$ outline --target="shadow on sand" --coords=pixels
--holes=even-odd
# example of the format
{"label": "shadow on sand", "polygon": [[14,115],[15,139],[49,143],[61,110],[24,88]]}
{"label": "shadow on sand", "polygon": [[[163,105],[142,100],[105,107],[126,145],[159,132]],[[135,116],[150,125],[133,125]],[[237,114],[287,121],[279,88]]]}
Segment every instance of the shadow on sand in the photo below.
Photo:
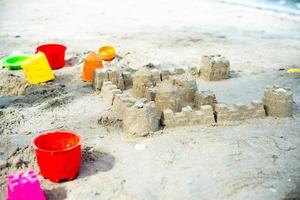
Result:
{"label": "shadow on sand", "polygon": [[65,188],[66,187],[56,187],[58,188],[49,189],[45,189],[44,191],[47,198],[47,200],[63,200],[67,198],[67,192]]}

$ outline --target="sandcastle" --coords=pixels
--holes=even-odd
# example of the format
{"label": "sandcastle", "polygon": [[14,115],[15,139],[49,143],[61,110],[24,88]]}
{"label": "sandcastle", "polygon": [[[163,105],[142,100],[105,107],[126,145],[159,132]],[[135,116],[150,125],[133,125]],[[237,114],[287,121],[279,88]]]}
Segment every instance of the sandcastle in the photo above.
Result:
{"label": "sandcastle", "polygon": [[195,94],[194,103],[195,107],[199,109],[202,105],[208,105],[212,106],[213,110],[215,110],[215,105],[217,104],[217,100],[215,95],[212,91],[208,90],[206,91],[196,91]]}
{"label": "sandcastle", "polygon": [[115,69],[113,70],[105,68],[103,69],[100,68],[95,70],[94,75],[93,82],[93,86],[95,90],[101,90],[102,86],[104,81],[110,81],[116,85],[118,89],[125,89],[125,83],[129,84],[128,83],[128,77],[126,77],[126,82],[124,81],[123,74],[126,73],[121,71],[122,70],[117,70]]}
{"label": "sandcastle", "polygon": [[174,77],[173,80],[173,85],[175,85],[177,87],[180,98],[181,103],[182,105],[186,105],[192,102],[194,102],[195,94],[195,93],[197,90],[197,86],[196,79],[192,76],[187,73],[185,74],[179,75]]}
{"label": "sandcastle", "polygon": [[200,91],[197,87],[196,79],[201,75],[208,80],[221,80],[229,78],[229,63],[223,56],[204,56],[202,61],[206,67],[210,66],[213,71],[206,71],[202,68],[198,73],[197,69],[192,69],[186,70],[182,68],[177,68],[173,70],[160,70],[151,68],[143,67],[138,70],[117,69],[113,68],[106,69],[96,69],[94,76],[94,89],[101,92],[105,100],[111,108],[123,121],[123,129],[128,135],[137,136],[143,136],[151,132],[159,130],[160,126],[171,127],[205,124],[226,123],[233,121],[241,121],[250,119],[263,118],[267,116],[286,117],[292,116],[292,111],[293,101],[292,92],[287,88],[281,88],[277,86],[267,87],[262,100],[254,100],[248,105],[240,103],[229,105],[218,102],[216,96],[212,90]]}
{"label": "sandcastle", "polygon": [[[155,74],[151,73],[147,68],[143,67],[133,74],[132,79],[133,84],[132,91],[132,95],[137,98],[141,98],[144,97],[146,89],[147,88],[152,87],[156,85],[156,81]],[[158,73],[157,76],[159,76]]]}
{"label": "sandcastle", "polygon": [[277,117],[291,117],[292,115],[293,101],[293,94],[290,88],[281,88],[278,86],[267,86],[264,93],[264,97],[263,99],[265,108],[267,115]]}
{"label": "sandcastle", "polygon": [[154,98],[156,105],[157,115],[160,117],[165,108],[166,109],[171,109],[177,111],[181,110],[180,105],[180,98],[178,90],[174,85],[167,81],[165,81],[160,85],[158,87],[157,92],[153,91],[155,98]]}
{"label": "sandcastle", "polygon": [[194,110],[189,106],[183,107],[181,112],[174,112],[173,110],[169,109],[165,109],[163,113],[163,123],[166,127],[170,127],[183,126],[189,125],[206,124],[210,124],[215,123],[215,120],[212,107],[209,105],[204,105],[206,106],[201,106],[200,110]]}
{"label": "sandcastle", "polygon": [[157,131],[159,127],[159,121],[156,115],[156,111],[154,102],[152,101],[148,102],[144,102],[140,101],[142,102],[136,102],[133,106],[129,107],[125,107],[125,112],[123,118],[123,128],[125,132],[133,136],[143,136],[151,132]]}
{"label": "sandcastle", "polygon": [[217,114],[217,122],[232,121],[239,121],[249,119],[257,118],[261,118],[266,116],[262,101],[252,101],[250,106],[244,104],[238,103],[235,104],[231,107],[228,106],[224,104],[216,104],[215,110]]}
{"label": "sandcastle", "polygon": [[200,70],[200,78],[201,78],[208,81],[217,81],[224,80],[229,78],[230,69],[230,65],[229,61],[225,59],[226,58],[220,55],[211,55],[209,56],[202,56],[202,67]]}

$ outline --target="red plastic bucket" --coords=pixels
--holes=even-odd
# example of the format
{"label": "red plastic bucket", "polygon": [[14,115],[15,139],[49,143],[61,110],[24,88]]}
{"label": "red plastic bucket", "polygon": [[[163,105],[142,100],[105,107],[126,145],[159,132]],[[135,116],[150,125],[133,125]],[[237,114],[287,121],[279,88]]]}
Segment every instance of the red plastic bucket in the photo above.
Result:
{"label": "red plastic bucket", "polygon": [[37,162],[39,166],[42,176],[48,179],[53,182],[58,182],[62,180],[72,180],[76,178],[78,174],[80,169],[81,157],[81,139],[80,135],[70,131],[55,131],[44,133],[34,138],[33,143],[35,150],[36,154]]}
{"label": "red plastic bucket", "polygon": [[45,54],[50,65],[53,70],[62,68],[65,64],[65,54],[66,48],[64,45],[58,44],[44,44],[46,45],[42,45],[36,48],[36,52],[40,51],[44,53]]}

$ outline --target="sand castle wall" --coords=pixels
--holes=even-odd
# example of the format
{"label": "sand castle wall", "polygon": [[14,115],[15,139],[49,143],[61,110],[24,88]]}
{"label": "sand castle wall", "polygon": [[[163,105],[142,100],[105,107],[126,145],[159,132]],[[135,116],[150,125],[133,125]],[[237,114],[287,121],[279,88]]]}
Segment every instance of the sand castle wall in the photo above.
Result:
{"label": "sand castle wall", "polygon": [[209,105],[204,105],[206,106],[201,106],[200,110],[195,111],[189,106],[184,107],[181,112],[175,112],[170,109],[165,109],[163,112],[163,124],[167,127],[185,126],[190,125],[204,124],[208,124],[215,123],[215,120],[212,107]]}
{"label": "sand castle wall", "polygon": [[180,67],[176,67],[176,68],[173,69],[175,70],[165,69],[161,70],[160,73],[161,81],[165,81],[170,79],[172,76],[177,75],[181,75],[185,73],[186,73],[185,69]]}
{"label": "sand castle wall", "polygon": [[[121,70],[113,69],[114,68],[106,69],[100,68],[95,70],[93,80],[93,86],[94,90],[99,91],[101,91],[102,86],[105,81],[109,81],[116,85],[118,89],[122,89],[121,90],[125,89],[125,86],[127,86],[133,81],[129,79],[132,77],[129,75],[127,75],[131,73],[123,72],[119,71]],[[125,73],[125,77],[124,75]]]}
{"label": "sand castle wall", "polygon": [[125,89],[132,86],[132,76],[133,72],[132,70],[128,71],[126,71],[116,68],[99,68],[95,70],[94,75],[93,82],[93,86],[94,90],[99,91],[101,91],[102,86],[105,81],[109,81],[116,85],[118,89],[124,90]]}
{"label": "sand castle wall", "polygon": [[217,122],[220,123],[227,121],[239,121],[249,119],[257,118],[261,118],[266,116],[264,108],[262,101],[253,101],[252,100],[251,105],[247,105],[238,103],[233,105],[233,107],[231,107],[225,104],[217,104],[215,105],[215,109],[217,116]]}

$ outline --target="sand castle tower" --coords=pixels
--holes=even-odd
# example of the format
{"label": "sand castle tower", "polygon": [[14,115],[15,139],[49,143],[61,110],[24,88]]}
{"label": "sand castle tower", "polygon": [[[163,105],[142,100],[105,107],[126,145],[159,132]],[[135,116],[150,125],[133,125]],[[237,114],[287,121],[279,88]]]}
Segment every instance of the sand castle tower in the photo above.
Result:
{"label": "sand castle tower", "polygon": [[284,117],[291,117],[292,115],[293,101],[293,95],[292,91],[288,88],[282,88],[277,86],[273,86],[271,87],[269,86],[265,89],[263,101],[267,116]]}
{"label": "sand castle tower", "polygon": [[98,68],[94,71],[93,84],[93,88],[97,91],[101,91],[102,86],[105,81],[110,81],[117,86],[117,88],[122,90],[125,89],[125,85],[123,77],[122,72],[120,69],[116,68]]}
{"label": "sand castle tower", "polygon": [[125,89],[124,80],[122,75],[122,71],[119,69],[115,68],[111,68],[107,70],[109,81],[110,81],[117,86],[117,88],[122,90]]}
{"label": "sand castle tower", "polygon": [[157,114],[160,117],[164,109],[170,109],[176,112],[181,110],[179,91],[171,82],[167,81],[163,81],[158,87],[155,99]]}
{"label": "sand castle tower", "polygon": [[215,95],[212,91],[208,90],[209,91],[196,91],[195,96],[194,103],[196,108],[199,109],[203,105],[208,105],[212,106],[213,110],[215,110],[215,105],[217,104],[217,100]]}
{"label": "sand castle tower", "polygon": [[105,81],[109,81],[108,74],[106,70],[102,68],[97,68],[96,70],[95,68],[93,79],[93,86],[94,90],[99,91],[101,91],[103,84]]}
{"label": "sand castle tower", "polygon": [[133,84],[133,89],[132,93],[134,97],[138,98],[142,98],[144,97],[146,88],[156,85],[155,84],[152,74],[148,68],[143,67],[138,70],[138,71],[134,73],[132,78]]}
{"label": "sand castle tower", "polygon": [[159,127],[159,121],[156,115],[156,111],[155,104],[153,101],[147,103],[139,102],[135,104],[131,107],[127,107],[125,111],[127,113],[123,115],[123,128],[126,133],[132,136],[142,136],[146,135],[150,132],[157,131]]}
{"label": "sand castle tower", "polygon": [[194,103],[195,93],[197,90],[197,84],[195,79],[196,78],[188,74],[183,74],[174,78],[173,81],[174,86],[176,86],[178,90],[180,96],[181,104],[183,105],[187,105],[193,103]]}
{"label": "sand castle tower", "polygon": [[229,78],[230,69],[230,65],[229,61],[225,59],[226,58],[220,55],[211,55],[209,56],[202,56],[202,67],[200,73],[200,78],[201,78],[208,81],[217,81],[227,79]]}

